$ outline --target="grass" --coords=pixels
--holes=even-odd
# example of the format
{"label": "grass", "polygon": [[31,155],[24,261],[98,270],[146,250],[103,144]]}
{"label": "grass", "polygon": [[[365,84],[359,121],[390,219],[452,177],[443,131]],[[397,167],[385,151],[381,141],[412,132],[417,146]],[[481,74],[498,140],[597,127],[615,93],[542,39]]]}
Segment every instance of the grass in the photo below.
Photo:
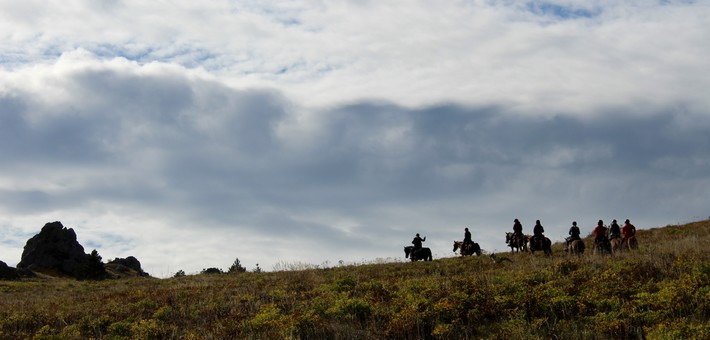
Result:
{"label": "grass", "polygon": [[603,257],[589,253],[579,257],[566,255],[559,244],[554,245],[554,257],[548,258],[541,254],[499,254],[513,261],[496,263],[487,257],[449,258],[417,263],[386,263],[278,272],[188,276],[161,280],[140,278],[93,282],[56,279],[0,283],[0,338],[74,339],[97,338],[108,339],[217,338],[390,339],[449,339],[472,338],[540,339],[655,338],[671,339],[710,338],[710,252],[706,249],[710,238],[710,220],[695,223],[638,231],[640,248],[633,252]]}

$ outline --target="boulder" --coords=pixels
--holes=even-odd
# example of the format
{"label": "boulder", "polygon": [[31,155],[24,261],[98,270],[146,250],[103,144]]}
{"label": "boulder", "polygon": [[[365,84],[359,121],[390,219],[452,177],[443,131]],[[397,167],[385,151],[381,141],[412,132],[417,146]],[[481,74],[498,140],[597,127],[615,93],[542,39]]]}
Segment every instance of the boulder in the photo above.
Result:
{"label": "boulder", "polygon": [[17,280],[21,277],[20,276],[18,272],[17,269],[7,266],[7,264],[1,261],[0,262],[0,280]]}
{"label": "boulder", "polygon": [[65,228],[60,222],[52,222],[46,224],[39,233],[27,241],[22,254],[21,261],[17,264],[18,269],[27,269],[52,274],[67,275],[76,278],[101,278],[101,274],[94,271],[104,271],[95,262],[100,263],[100,257],[85,254],[83,246],[78,243],[74,230]]}
{"label": "boulder", "polygon": [[129,256],[125,258],[116,258],[106,264],[106,267],[113,272],[123,274],[124,277],[126,275],[131,276],[138,276],[149,277],[150,275],[142,270],[141,265],[138,259],[132,256]]}

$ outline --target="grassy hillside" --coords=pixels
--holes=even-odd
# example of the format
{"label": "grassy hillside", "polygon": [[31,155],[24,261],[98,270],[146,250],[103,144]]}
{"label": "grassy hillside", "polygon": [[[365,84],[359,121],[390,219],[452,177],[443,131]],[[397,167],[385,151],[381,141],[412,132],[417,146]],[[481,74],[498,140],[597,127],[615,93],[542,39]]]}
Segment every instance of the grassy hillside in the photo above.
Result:
{"label": "grassy hillside", "polygon": [[557,244],[552,259],[540,254],[499,254],[513,261],[496,263],[490,257],[448,258],[431,262],[378,264],[285,272],[197,275],[163,280],[140,278],[94,282],[55,279],[15,282],[0,282],[0,338],[188,338],[340,338],[344,339],[403,338],[411,339],[430,338],[566,338],[710,338],[710,221],[639,231],[640,250],[604,257],[588,254],[578,257],[566,255]]}

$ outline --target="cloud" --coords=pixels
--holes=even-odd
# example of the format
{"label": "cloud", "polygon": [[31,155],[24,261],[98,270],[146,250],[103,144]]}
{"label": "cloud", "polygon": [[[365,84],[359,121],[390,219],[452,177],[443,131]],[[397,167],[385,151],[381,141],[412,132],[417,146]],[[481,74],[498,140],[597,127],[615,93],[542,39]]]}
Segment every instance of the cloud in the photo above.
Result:
{"label": "cloud", "polygon": [[0,64],[10,68],[56,60],[61,54],[81,48],[108,60],[118,56],[144,64],[155,61],[208,70],[228,84],[242,88],[275,87],[300,104],[326,106],[377,99],[412,107],[452,102],[473,106],[506,105],[506,109],[521,114],[551,115],[575,113],[589,115],[612,108],[633,106],[650,110],[662,105],[708,105],[706,96],[698,90],[709,86],[704,70],[710,68],[707,58],[708,10],[703,4],[682,1],[661,3],[597,1],[556,1],[536,2],[478,1],[437,3],[409,2],[394,4],[375,2],[278,1],[273,3],[220,1],[200,5],[187,1],[172,1],[169,6],[135,1],[106,2],[101,5],[79,1],[56,3],[2,4],[0,31],[11,32],[1,37]]}
{"label": "cloud", "polygon": [[[221,262],[226,266],[235,255],[263,265],[293,258],[314,262],[401,256],[399,247],[415,232],[425,233],[440,256],[448,254],[448,244],[464,226],[473,227],[485,249],[503,249],[495,231],[505,231],[513,218],[548,221],[548,234],[559,240],[570,220],[591,221],[607,216],[638,219],[642,227],[703,213],[710,181],[707,175],[710,118],[706,113],[664,109],[639,115],[631,109],[599,113],[595,118],[522,116],[506,113],[504,106],[472,107],[452,103],[411,109],[391,102],[364,101],[325,109],[305,109],[274,90],[239,90],[203,73],[159,63],[143,65],[121,59],[102,61],[86,55],[62,59],[54,64],[8,72],[0,100],[3,110],[0,134],[3,138],[0,201],[4,215],[66,220],[95,247],[107,246],[108,257],[125,257],[130,249],[142,255],[159,271],[184,265],[192,271]],[[5,223],[29,233],[47,221],[18,225],[7,219]],[[203,255],[198,259],[176,254],[189,248]],[[155,253],[156,249],[172,254],[170,258]]]}
{"label": "cloud", "polygon": [[0,56],[0,212],[0,224],[13,228],[2,256],[20,257],[23,235],[35,233],[47,221],[61,220],[106,258],[136,256],[153,272],[196,271],[208,266],[228,266],[237,255],[246,264],[259,262],[264,269],[285,258],[311,262],[398,257],[414,232],[430,235],[428,242],[438,256],[450,255],[450,243],[466,225],[486,250],[503,249],[501,233],[518,217],[527,227],[540,218],[551,236],[560,240],[573,218],[583,226],[600,218],[632,218],[641,228],[706,216],[708,196],[708,108],[707,7],[697,2],[548,1],[544,2],[481,1],[426,3],[285,1],[268,3],[238,1],[149,3],[134,1],[72,1],[59,3],[0,3]]}

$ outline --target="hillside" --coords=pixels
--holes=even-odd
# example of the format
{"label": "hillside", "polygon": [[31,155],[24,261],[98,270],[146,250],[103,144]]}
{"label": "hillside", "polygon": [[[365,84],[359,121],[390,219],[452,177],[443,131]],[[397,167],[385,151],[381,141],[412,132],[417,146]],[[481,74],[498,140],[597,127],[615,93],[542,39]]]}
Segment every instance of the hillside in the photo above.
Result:
{"label": "hillside", "polygon": [[0,338],[104,338],[108,339],[127,338],[342,338],[346,339],[401,338],[411,339],[500,338],[510,339],[533,338],[710,338],[710,253],[707,246],[710,241],[710,221],[638,231],[640,248],[633,252],[601,257],[587,253],[579,257],[567,255],[555,244],[553,257],[548,258],[541,254],[498,254],[512,260],[496,263],[490,257],[446,258],[430,262],[377,264],[283,272],[198,275],[167,279],[136,278],[95,282],[45,278],[15,282],[0,280]]}

